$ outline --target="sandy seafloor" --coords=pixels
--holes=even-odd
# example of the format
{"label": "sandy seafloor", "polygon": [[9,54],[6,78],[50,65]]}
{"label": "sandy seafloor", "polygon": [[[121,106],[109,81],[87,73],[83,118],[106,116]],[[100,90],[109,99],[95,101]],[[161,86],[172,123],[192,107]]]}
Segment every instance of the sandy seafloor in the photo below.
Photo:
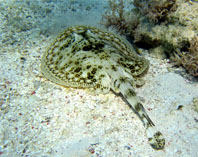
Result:
{"label": "sandy seafloor", "polygon": [[156,59],[146,54],[145,57],[151,61],[150,69],[148,73],[145,77],[145,86],[136,89],[149,115],[156,125],[159,130],[163,133],[166,140],[166,145],[164,150],[158,151],[152,149],[148,143],[142,123],[120,96],[116,95],[111,92],[105,95],[102,94],[98,95],[90,94],[87,90],[79,89],[65,88],[55,84],[45,79],[40,72],[40,65],[41,57],[43,53],[57,34],[65,28],[72,25],[79,24],[83,24],[102,27],[99,23],[101,16],[107,4],[106,1],[96,0],[78,0],[52,1],[48,0],[32,1],[26,0],[22,1],[0,0],[0,112],[0,156],[4,157],[31,156],[39,156],[46,157],[50,156],[71,157],[105,157],[109,156],[114,157],[198,157],[198,112],[196,98],[198,98],[198,83],[195,81],[191,81],[181,75],[182,70],[173,68],[169,61]]}

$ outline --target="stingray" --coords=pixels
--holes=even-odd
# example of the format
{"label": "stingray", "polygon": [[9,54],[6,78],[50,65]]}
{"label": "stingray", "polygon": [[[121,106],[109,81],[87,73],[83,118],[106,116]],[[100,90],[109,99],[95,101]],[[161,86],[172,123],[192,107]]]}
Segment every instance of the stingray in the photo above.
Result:
{"label": "stingray", "polygon": [[165,140],[161,132],[157,130],[154,124],[146,112],[142,104],[138,99],[135,92],[135,87],[139,85],[142,79],[141,79],[148,70],[149,66],[148,60],[138,55],[129,43],[124,39],[118,35],[89,26],[73,26],[68,28],[59,35],[44,53],[41,60],[41,71],[44,76],[45,77],[55,83],[67,87],[82,88],[86,88],[96,93],[107,93],[111,90],[122,95],[141,120],[146,130],[146,134],[148,138],[148,141],[153,148],[158,150],[164,148]]}

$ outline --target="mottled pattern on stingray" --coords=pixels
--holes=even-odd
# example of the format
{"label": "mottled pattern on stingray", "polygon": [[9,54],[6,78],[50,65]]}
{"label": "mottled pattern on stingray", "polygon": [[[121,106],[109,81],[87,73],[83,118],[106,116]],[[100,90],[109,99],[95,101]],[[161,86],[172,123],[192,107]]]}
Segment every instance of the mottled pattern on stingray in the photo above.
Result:
{"label": "mottled pattern on stingray", "polygon": [[88,88],[95,92],[106,93],[111,89],[117,93],[121,93],[126,99],[130,105],[139,116],[143,122],[146,129],[149,142],[154,149],[163,149],[165,142],[160,132],[156,130],[153,123],[148,116],[143,107],[138,101],[134,90],[137,80],[141,78],[147,71],[149,66],[149,62],[145,58],[138,56],[129,43],[119,36],[109,32],[103,31],[93,27],[87,26],[74,26],[67,29],[58,36],[43,55],[41,62],[41,70],[44,76],[55,83],[68,87]]}
{"label": "mottled pattern on stingray", "polygon": [[93,90],[101,91],[105,93],[109,91],[112,82],[111,73],[113,72],[117,73],[121,70],[122,73],[126,73],[128,77],[133,79],[137,77],[147,71],[149,65],[148,61],[141,57],[137,55],[129,44],[118,36],[114,34],[99,30],[99,29],[87,26],[75,26],[67,29],[59,35],[44,54],[42,58],[42,62],[41,69],[43,73],[46,77],[52,81],[64,86],[73,87],[91,87],[95,89]]}

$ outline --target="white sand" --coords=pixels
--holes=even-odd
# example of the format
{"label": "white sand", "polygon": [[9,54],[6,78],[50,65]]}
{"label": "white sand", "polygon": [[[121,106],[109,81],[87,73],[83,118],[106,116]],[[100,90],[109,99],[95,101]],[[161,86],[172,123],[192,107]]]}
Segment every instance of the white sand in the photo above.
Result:
{"label": "white sand", "polygon": [[[39,70],[41,56],[57,33],[67,27],[76,24],[84,24],[101,27],[98,23],[104,10],[104,3],[99,0],[75,0],[56,4],[46,0],[39,2],[31,2],[29,6],[26,2],[7,1],[0,0],[0,7],[0,101],[0,156],[44,156],[85,157],[89,156],[104,157],[108,156],[117,157],[125,157],[129,156],[142,157],[194,157],[198,156],[198,114],[193,103],[193,98],[198,98],[198,83],[190,81],[175,73],[178,69],[173,69],[169,63],[146,56],[150,60],[151,64],[149,72],[145,77],[146,84],[142,87],[137,89],[138,94],[142,100],[147,112],[158,128],[164,134],[166,141],[166,145],[164,150],[160,151],[153,150],[148,143],[145,134],[145,130],[140,120],[120,97],[110,93],[106,95],[95,95],[91,94],[85,90],[79,89],[64,88],[58,85],[54,84],[42,77]],[[29,9],[35,4],[36,9]],[[92,8],[87,7],[94,4]],[[52,8],[51,12],[46,10]],[[12,18],[20,17],[18,20]],[[178,106],[183,106],[179,110]],[[5,18],[7,14],[9,18]],[[168,69],[172,69],[169,73]]]}

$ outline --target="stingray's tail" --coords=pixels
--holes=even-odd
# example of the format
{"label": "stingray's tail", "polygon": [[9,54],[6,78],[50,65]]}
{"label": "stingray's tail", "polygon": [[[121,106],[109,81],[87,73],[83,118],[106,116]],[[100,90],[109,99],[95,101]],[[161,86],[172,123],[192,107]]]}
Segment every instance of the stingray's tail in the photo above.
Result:
{"label": "stingray's tail", "polygon": [[148,140],[150,144],[154,149],[158,150],[163,149],[165,144],[165,140],[161,132],[157,130],[154,124],[149,117],[145,110],[143,106],[140,102],[138,102],[135,91],[134,91],[132,86],[130,82],[125,78],[121,78],[121,79],[116,81],[114,84],[114,88],[119,90],[126,99],[132,108],[137,114],[142,121],[146,129],[146,134],[148,138]]}

